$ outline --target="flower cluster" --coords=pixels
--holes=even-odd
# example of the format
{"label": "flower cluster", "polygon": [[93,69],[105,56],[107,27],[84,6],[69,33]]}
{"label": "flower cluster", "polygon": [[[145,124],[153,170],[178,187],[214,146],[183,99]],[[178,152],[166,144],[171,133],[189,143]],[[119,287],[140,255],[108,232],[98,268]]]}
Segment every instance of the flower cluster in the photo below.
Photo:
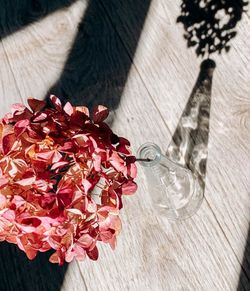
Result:
{"label": "flower cluster", "polygon": [[119,218],[119,211],[122,207],[122,194],[129,195],[136,191],[137,186],[134,180],[136,174],[135,157],[131,154],[129,141],[114,134],[110,128],[104,121],[108,115],[108,111],[106,107],[100,105],[95,108],[90,116],[88,108],[82,106],[74,107],[69,103],[63,106],[58,98],[52,94],[50,98],[53,104],[53,108],[45,108],[46,102],[30,98],[28,102],[30,109],[21,104],[13,104],[11,113],[6,114],[0,121],[0,241],[5,241],[16,244],[26,253],[29,259],[34,259],[38,252],[44,252],[54,248],[55,252],[50,256],[50,262],[61,265],[74,259],[83,260],[86,256],[95,261],[98,257],[97,241],[108,243],[114,249],[116,242],[116,238],[121,228],[121,222]]}

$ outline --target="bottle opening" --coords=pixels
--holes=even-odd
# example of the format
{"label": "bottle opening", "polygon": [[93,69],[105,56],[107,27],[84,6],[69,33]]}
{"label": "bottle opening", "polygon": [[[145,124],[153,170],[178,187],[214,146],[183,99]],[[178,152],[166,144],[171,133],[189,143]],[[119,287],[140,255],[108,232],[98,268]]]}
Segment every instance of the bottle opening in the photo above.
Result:
{"label": "bottle opening", "polygon": [[158,163],[160,163],[159,162],[161,158],[161,152],[160,148],[156,144],[148,142],[148,143],[143,144],[138,150],[137,155],[137,159],[142,166],[146,167],[150,167]]}

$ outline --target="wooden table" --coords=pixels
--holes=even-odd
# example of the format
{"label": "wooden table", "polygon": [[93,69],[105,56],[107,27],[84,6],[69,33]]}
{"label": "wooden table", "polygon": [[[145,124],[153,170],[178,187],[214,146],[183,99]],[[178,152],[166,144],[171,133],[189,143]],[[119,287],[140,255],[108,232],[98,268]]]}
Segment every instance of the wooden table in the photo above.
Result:
{"label": "wooden table", "polygon": [[[210,104],[206,125],[209,130],[205,144],[208,155],[205,159],[207,164],[204,174],[205,188],[205,198],[197,214],[183,222],[170,222],[157,214],[151,202],[144,171],[139,167],[138,179],[139,189],[135,196],[124,198],[124,208],[121,213],[123,227],[115,252],[107,246],[100,246],[100,258],[96,263],[87,259],[81,263],[74,262],[61,268],[49,263],[47,254],[41,254],[32,262],[28,261],[23,253],[14,246],[2,242],[0,250],[0,290],[82,290],[122,291],[127,290],[193,290],[250,290],[250,232],[249,228],[250,210],[250,67],[250,43],[249,14],[245,13],[237,26],[237,36],[230,42],[231,48],[228,53],[211,55],[217,66],[210,75],[207,94]],[[26,102],[27,97],[31,96],[42,99],[52,92],[76,104],[86,104],[90,107],[98,103],[109,106],[113,110],[111,121],[113,130],[131,141],[134,151],[145,141],[154,141],[166,152],[188,104],[199,87],[196,82],[202,60],[196,56],[194,49],[188,49],[186,41],[183,37],[184,29],[176,20],[180,13],[180,1],[152,0],[120,0],[56,1],[41,1],[31,7],[31,1],[1,1],[1,6],[0,81],[1,115],[8,111],[13,102]]]}

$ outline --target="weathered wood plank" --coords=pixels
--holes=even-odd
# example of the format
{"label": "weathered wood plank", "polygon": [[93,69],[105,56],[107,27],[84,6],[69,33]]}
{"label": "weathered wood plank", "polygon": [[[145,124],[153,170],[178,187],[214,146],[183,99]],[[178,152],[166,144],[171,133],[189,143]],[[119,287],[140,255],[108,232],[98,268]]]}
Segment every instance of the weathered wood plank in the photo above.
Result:
{"label": "weathered wood plank", "polygon": [[[147,191],[147,181],[140,169],[138,181],[140,188],[136,196],[126,199],[124,210],[122,214],[123,224],[123,230],[118,241],[118,246],[115,252],[111,252],[108,248],[103,247],[98,263],[93,263],[89,261],[80,264],[88,289],[105,290],[137,290],[141,288],[148,290],[193,290],[235,290],[237,285],[239,264],[205,200],[197,215],[190,219],[180,223],[170,223],[154,213],[154,208],[151,203],[150,196],[154,194]],[[132,68],[130,74],[119,109],[116,112],[113,128],[121,134],[126,132],[132,143],[136,147],[147,140],[155,141],[163,147],[171,137],[154,105],[151,100],[147,98],[148,94],[137,75],[136,70]],[[134,98],[140,94],[144,99],[143,103],[140,98]]]}
{"label": "weathered wood plank", "polygon": [[[42,98],[46,92],[49,86],[55,82],[63,69],[64,63],[73,40],[75,36],[77,26],[84,12],[87,3],[79,1],[68,8],[48,16],[37,23],[32,24],[26,28],[20,29],[20,23],[15,19],[10,19],[10,24],[6,18],[7,24],[1,18],[1,25],[6,25],[9,30],[4,30],[5,36],[0,43],[0,94],[1,106],[0,110],[1,116],[10,111],[11,104],[16,103],[25,102],[28,96],[36,96]],[[68,265],[66,264],[62,267],[51,264],[48,260],[51,253],[39,254],[34,261],[29,261],[24,253],[15,246],[5,243],[1,243],[0,248],[0,290],[12,291],[21,290],[43,291],[76,290],[87,290],[77,264],[74,263],[70,265],[70,270],[66,273]],[[13,12],[7,11],[13,18]],[[16,26],[10,25],[16,23]],[[22,12],[30,12],[26,10]]]}
{"label": "weathered wood plank", "polygon": [[[206,189],[206,198],[220,226],[223,230],[240,264],[248,232],[250,207],[249,190],[250,181],[248,176],[250,155],[248,146],[250,137],[248,128],[249,118],[249,54],[249,18],[245,15],[237,27],[238,33],[236,38],[232,40],[232,50],[227,54],[213,57],[218,65],[215,71],[212,93],[212,104],[210,122],[209,148]],[[174,132],[194,84],[198,71],[200,60],[196,58],[194,50],[186,50],[186,41],[182,38],[183,32],[183,27],[175,23],[180,12],[179,4],[172,1],[152,1],[151,7],[141,40],[134,59],[134,63],[149,92],[172,133]],[[124,23],[119,22],[114,23],[117,29],[129,52],[130,44],[127,40],[128,31],[133,29],[129,20]],[[136,18],[136,12],[129,17]],[[124,7],[116,1],[118,7]],[[238,263],[238,272],[241,270]]]}
{"label": "weathered wood plank", "polygon": [[[148,182],[140,168],[138,182],[140,189],[136,195],[127,199],[122,214],[123,230],[118,240],[118,248],[113,252],[106,246],[101,247],[100,261],[96,262],[88,261],[70,264],[62,286],[63,290],[138,290],[142,288],[149,290],[236,290],[240,265],[237,255],[233,251],[221,228],[222,215],[218,215],[220,209],[223,215],[224,203],[227,203],[224,187],[231,193],[235,184],[224,185],[224,178],[218,177],[218,183],[212,175],[214,168],[218,170],[218,165],[208,165],[208,179],[206,196],[211,198],[204,202],[197,215],[186,221],[178,223],[171,223],[156,215],[146,186]],[[121,74],[120,89],[115,92],[124,94],[117,104],[117,108],[114,115],[113,129],[118,133],[130,139],[134,149],[149,139],[161,145],[162,151],[166,150],[193,85],[197,74],[199,62],[191,51],[186,50],[180,27],[176,27],[175,18],[179,12],[177,4],[164,1],[152,1],[147,20],[134,59],[135,66],[130,64]],[[77,24],[80,20],[80,9],[85,9],[86,2],[79,2],[69,8],[51,15],[51,19],[45,19],[7,37],[3,41],[10,65],[5,67],[13,72],[23,99],[30,95],[43,96],[51,85],[56,81],[63,67],[67,53],[77,30]],[[111,1],[104,17],[111,30],[113,22],[120,36],[112,31],[112,36],[118,44],[110,49],[110,53],[125,57],[125,53],[116,52],[115,47],[124,50],[123,42],[129,54],[126,58],[133,58],[138,37],[138,32],[133,40],[135,18],[138,14],[143,1]],[[91,59],[88,64],[92,71],[100,67],[100,59]],[[96,90],[94,97],[104,88],[91,83],[89,93],[91,98],[91,89]],[[219,201],[226,200],[221,204],[217,204],[215,190],[220,193]],[[123,16],[121,23],[112,21],[118,17],[111,13]],[[5,96],[11,96],[11,89],[6,85]],[[109,75],[112,80],[119,70],[114,67],[113,74]],[[216,124],[210,127],[216,137]],[[60,30],[60,20],[72,25],[63,24]],[[97,21],[93,10],[92,22]],[[126,87],[124,84],[131,65]],[[88,31],[91,39],[91,24]],[[244,147],[244,137],[240,136]],[[112,60],[109,69],[112,73]],[[96,37],[108,37],[95,34]],[[106,76],[102,84],[108,81]],[[45,282],[46,276],[40,279]],[[213,158],[218,159],[218,153]],[[230,228],[232,224],[225,224]]]}
{"label": "weathered wood plank", "polygon": [[0,112],[2,117],[5,113],[9,112],[10,106],[11,104],[20,102],[22,101],[18,87],[14,76],[11,68],[9,64],[9,60],[7,56],[6,55],[5,50],[3,46],[1,40],[0,43],[0,94],[0,99],[1,103]]}
{"label": "weathered wood plank", "polygon": [[15,76],[16,82],[23,100],[30,96],[38,98],[44,98],[48,90],[57,80],[63,69],[72,45],[76,36],[78,26],[83,16],[87,5],[86,1],[77,0],[67,8],[63,8],[56,11],[37,22],[32,23],[26,27],[5,37],[2,42],[8,57],[11,68]]}

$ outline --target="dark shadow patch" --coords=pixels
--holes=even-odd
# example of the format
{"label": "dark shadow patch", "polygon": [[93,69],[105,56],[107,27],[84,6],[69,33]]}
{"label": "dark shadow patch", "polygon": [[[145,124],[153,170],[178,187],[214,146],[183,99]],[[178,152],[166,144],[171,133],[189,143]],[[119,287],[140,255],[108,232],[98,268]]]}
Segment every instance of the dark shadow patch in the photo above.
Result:
{"label": "dark shadow patch", "polygon": [[181,6],[181,15],[177,18],[177,22],[181,22],[184,26],[185,32],[184,37],[187,41],[188,48],[192,46],[196,48],[196,54],[199,56],[209,55],[215,52],[229,51],[230,47],[230,41],[236,34],[235,30],[237,23],[241,20],[244,9],[249,3],[245,0],[183,0]]}
{"label": "dark shadow patch", "polygon": [[15,32],[24,27],[32,23],[41,19],[51,13],[57,10],[68,6],[72,4],[76,0],[35,0],[37,1],[31,0],[0,0],[0,39],[10,34]]}
{"label": "dark shadow patch", "polygon": [[[54,94],[61,98],[63,102],[69,101],[75,105],[87,105],[90,109],[99,104],[105,105],[112,110],[117,109],[131,67],[132,61],[146,16],[150,5],[150,0],[135,0],[125,7],[121,4],[124,9],[120,9],[118,4],[114,1],[107,1],[91,0],[79,27],[78,33],[62,73],[56,84],[48,91],[47,96]],[[118,34],[115,25],[117,23],[126,24],[126,27],[133,27],[133,31],[127,33],[126,43],[129,43],[131,49],[128,54],[123,41]],[[137,11],[137,18],[130,17],[134,12],[135,7],[141,7]],[[128,24],[131,18],[132,23]],[[119,9],[119,14],[116,10]]]}
{"label": "dark shadow patch", "polygon": [[246,242],[244,254],[242,264],[241,271],[238,284],[237,291],[249,291],[250,289],[250,229],[249,227],[247,240]]}
{"label": "dark shadow patch", "polygon": [[[48,95],[52,93],[59,96],[63,102],[70,101],[75,105],[86,105],[90,108],[97,104],[103,104],[112,109],[117,108],[126,82],[140,35],[150,4],[150,0],[135,0],[119,13],[119,22],[126,23],[136,7],[137,14],[133,21],[133,29],[127,35],[131,50],[128,54],[123,43],[114,26],[116,13],[110,16],[109,12],[115,12],[116,8],[114,2],[105,0],[105,5],[99,0],[91,0],[80,25],[76,38],[62,74],[56,84],[49,90]],[[67,263],[62,267],[52,264],[48,260],[52,252],[41,253],[32,261],[28,260],[25,254],[14,245],[2,241],[0,252],[0,277],[1,281],[0,290],[51,291],[60,290],[67,267]],[[45,16],[49,13],[70,4],[75,1],[19,1],[1,1],[0,24],[0,37],[3,37]]]}
{"label": "dark shadow patch", "polygon": [[11,291],[23,291],[21,290],[30,291],[60,291],[61,286],[67,269],[67,262],[62,266],[55,265],[49,262],[49,257],[54,252],[39,253],[35,259],[31,261],[27,258],[25,253],[18,249],[17,245],[2,242],[0,248],[0,290]]}

